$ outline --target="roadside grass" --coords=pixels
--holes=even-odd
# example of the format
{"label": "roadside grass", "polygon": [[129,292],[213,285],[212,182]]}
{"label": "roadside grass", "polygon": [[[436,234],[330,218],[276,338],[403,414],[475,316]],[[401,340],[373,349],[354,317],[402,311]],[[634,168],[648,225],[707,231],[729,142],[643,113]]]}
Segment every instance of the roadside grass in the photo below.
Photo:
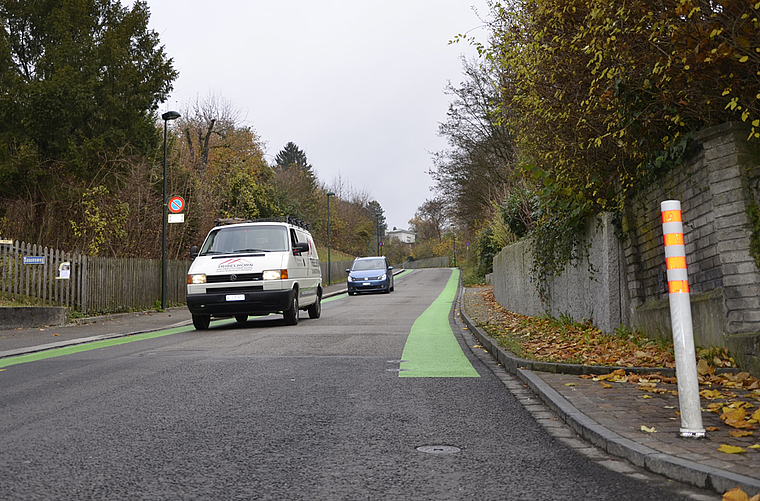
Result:
{"label": "roadside grass", "polygon": [[465,287],[471,287],[485,284],[485,277],[478,275],[478,267],[474,262],[467,260],[462,260],[458,264],[462,272],[462,282]]}
{"label": "roadside grass", "polygon": [[[356,256],[349,255],[335,249],[330,249],[330,261],[353,261]],[[320,262],[328,262],[328,249],[319,247],[317,249]]]}
{"label": "roadside grass", "polygon": [[37,300],[33,299],[24,298],[17,300],[14,299],[0,298],[0,307],[20,307],[39,306],[39,302]]}

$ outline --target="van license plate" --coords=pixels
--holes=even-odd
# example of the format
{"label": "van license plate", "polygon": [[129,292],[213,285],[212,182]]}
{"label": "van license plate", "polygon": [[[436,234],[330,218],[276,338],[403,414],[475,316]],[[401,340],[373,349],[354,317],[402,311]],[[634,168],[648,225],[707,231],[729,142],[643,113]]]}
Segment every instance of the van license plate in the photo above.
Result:
{"label": "van license plate", "polygon": [[245,299],[245,295],[243,294],[235,294],[233,295],[226,295],[226,301],[244,301]]}

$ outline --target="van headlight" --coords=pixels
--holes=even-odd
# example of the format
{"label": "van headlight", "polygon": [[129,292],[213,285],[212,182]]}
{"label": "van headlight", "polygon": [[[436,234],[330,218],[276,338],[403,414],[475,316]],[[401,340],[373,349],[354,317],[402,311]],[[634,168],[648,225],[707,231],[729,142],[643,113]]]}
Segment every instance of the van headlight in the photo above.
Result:
{"label": "van headlight", "polygon": [[264,280],[275,280],[286,279],[288,278],[288,274],[287,270],[283,269],[281,270],[264,270],[262,278]]}
{"label": "van headlight", "polygon": [[205,274],[188,274],[187,277],[187,283],[190,284],[204,284],[207,282]]}

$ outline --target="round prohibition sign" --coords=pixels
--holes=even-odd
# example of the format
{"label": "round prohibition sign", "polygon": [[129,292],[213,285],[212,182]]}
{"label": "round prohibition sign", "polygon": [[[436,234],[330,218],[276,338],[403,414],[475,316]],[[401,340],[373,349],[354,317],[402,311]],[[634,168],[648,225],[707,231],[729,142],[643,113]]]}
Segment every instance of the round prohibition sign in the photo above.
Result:
{"label": "round prohibition sign", "polygon": [[180,213],[185,207],[185,202],[183,198],[179,196],[175,196],[170,199],[169,204],[169,210],[173,213]]}

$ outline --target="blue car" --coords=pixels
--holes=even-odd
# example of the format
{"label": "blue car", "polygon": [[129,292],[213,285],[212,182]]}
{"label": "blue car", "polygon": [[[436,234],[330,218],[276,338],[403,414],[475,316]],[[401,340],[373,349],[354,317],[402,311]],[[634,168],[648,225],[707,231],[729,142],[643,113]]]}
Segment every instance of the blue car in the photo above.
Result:
{"label": "blue car", "polygon": [[362,292],[380,292],[389,293],[394,290],[393,267],[389,265],[386,257],[366,257],[355,259],[351,269],[346,270],[349,275],[347,279],[347,290],[349,296]]}

